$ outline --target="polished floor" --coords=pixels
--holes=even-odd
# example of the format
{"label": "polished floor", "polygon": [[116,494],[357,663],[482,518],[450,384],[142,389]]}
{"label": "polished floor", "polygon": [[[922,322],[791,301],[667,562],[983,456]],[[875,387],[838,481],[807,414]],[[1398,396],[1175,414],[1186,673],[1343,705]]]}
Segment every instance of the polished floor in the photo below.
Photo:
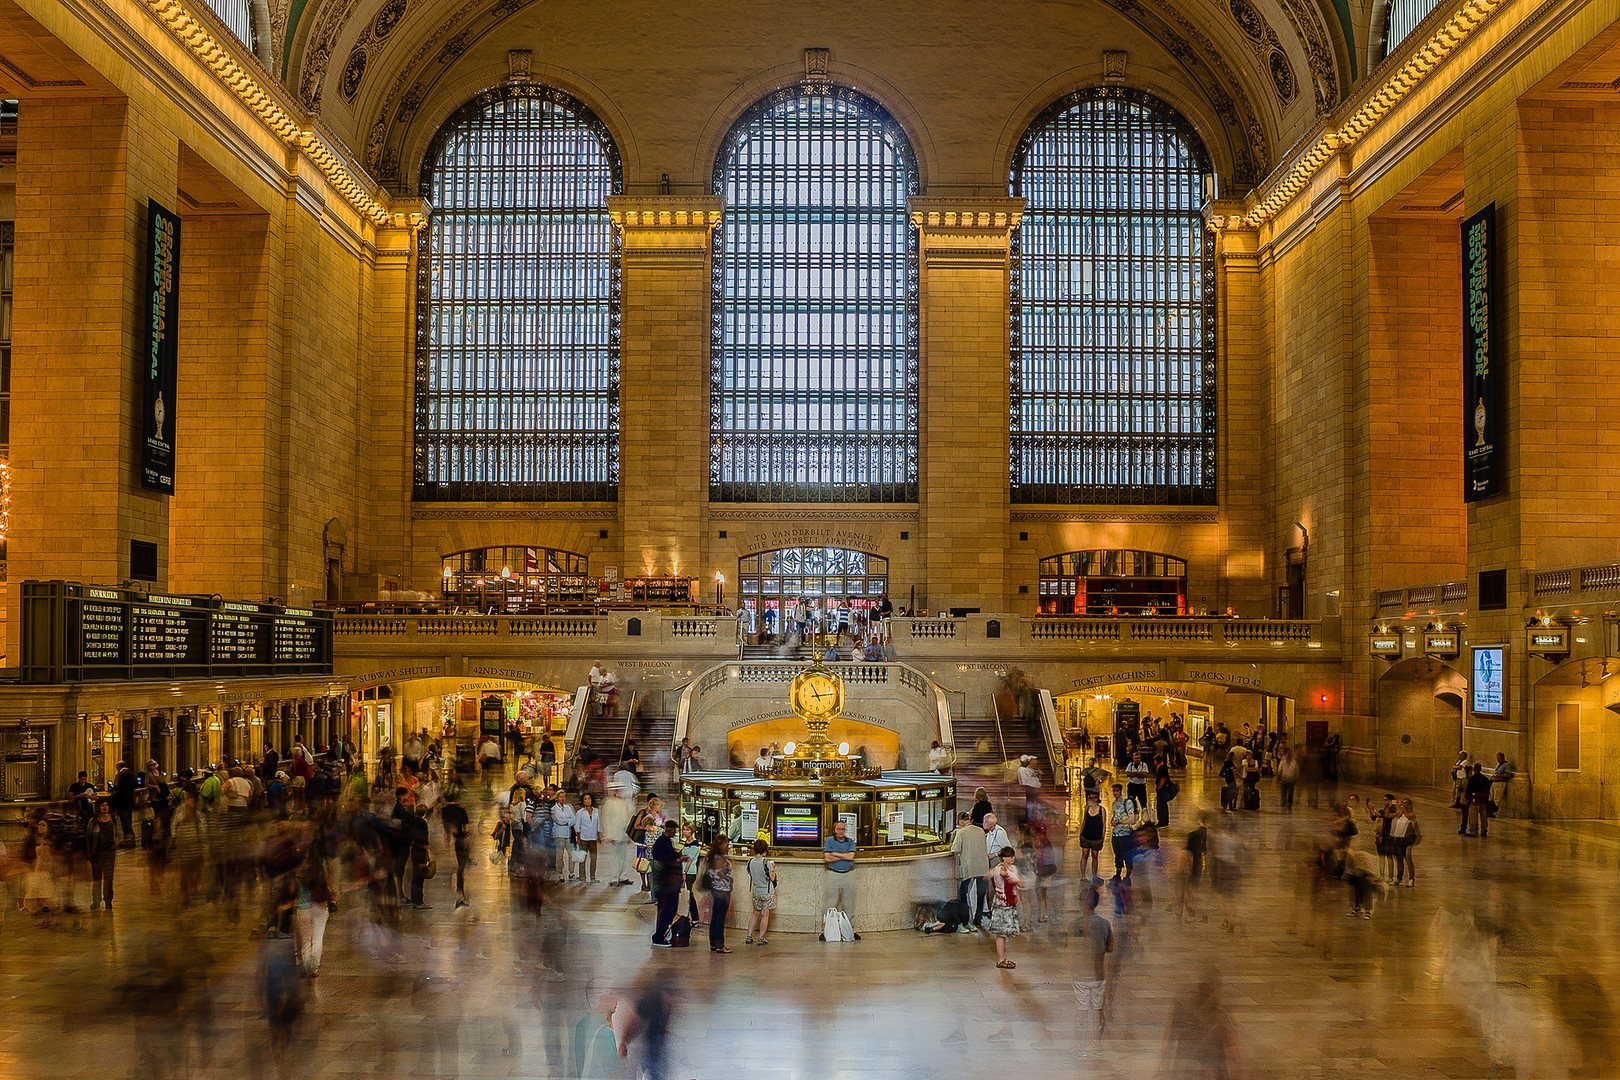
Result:
{"label": "polished floor", "polygon": [[[1499,821],[1488,839],[1460,837],[1440,791],[1415,792],[1426,838],[1417,850],[1418,886],[1382,890],[1371,919],[1348,918],[1348,888],[1319,885],[1307,868],[1309,849],[1327,833],[1327,797],[1285,816],[1269,790],[1260,813],[1215,816],[1217,829],[1230,821],[1244,872],[1231,895],[1179,888],[1185,823],[1216,800],[1198,775],[1189,778],[1149,880],[1152,901],[1120,916],[1110,895],[1101,910],[1115,925],[1107,1022],[1097,1053],[1085,1054],[1071,982],[1080,972],[1071,934],[1079,890],[1054,890],[1062,913],[1009,944],[1016,970],[997,970],[989,937],[888,932],[843,945],[774,932],[769,947],[749,947],[731,930],[732,955],[711,954],[702,929],[688,951],[652,949],[648,914],[634,888],[557,887],[538,917],[514,905],[505,875],[475,850],[471,907],[456,910],[448,873],[427,883],[432,910],[403,912],[397,934],[372,922],[360,894],[345,897],[328,930],[324,966],[286,1040],[274,1038],[262,1004],[265,958],[286,945],[254,936],[251,907],[231,926],[217,903],[180,911],[172,895],[151,895],[139,852],[120,855],[116,911],[63,916],[47,928],[14,910],[15,883],[0,930],[0,1078],[70,1080],[83,1077],[533,1077],[604,1076],[818,1078],[1179,1077],[1548,1077],[1616,1075],[1620,919],[1616,913],[1620,834],[1606,827],[1562,829]],[[666,1059],[646,1061],[648,1035],[628,1038],[624,1060],[579,1062],[592,1011],[647,999],[649,986],[670,991]],[[490,814],[486,796],[469,796],[475,817]]]}

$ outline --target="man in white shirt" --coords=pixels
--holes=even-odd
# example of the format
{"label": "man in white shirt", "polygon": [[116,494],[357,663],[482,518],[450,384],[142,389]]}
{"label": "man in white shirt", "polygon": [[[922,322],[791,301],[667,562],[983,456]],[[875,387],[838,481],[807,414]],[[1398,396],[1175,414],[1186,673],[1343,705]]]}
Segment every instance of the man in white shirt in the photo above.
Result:
{"label": "man in white shirt", "polygon": [[757,770],[768,771],[771,769],[773,761],[772,755],[769,747],[762,747],[752,766]]}
{"label": "man in white shirt", "polygon": [[1469,773],[1468,753],[1465,749],[1459,752],[1458,758],[1451,771],[1453,782],[1453,801],[1452,808],[1457,809],[1465,808],[1462,797]]}
{"label": "man in white shirt", "polygon": [[1021,757],[1017,775],[1018,782],[1023,791],[1025,802],[1026,816],[1031,823],[1040,819],[1041,807],[1039,796],[1041,783],[1038,773],[1033,767],[1034,758],[1026,755]]}
{"label": "man in white shirt", "polygon": [[572,880],[575,873],[572,858],[572,838],[575,820],[575,813],[566,793],[559,792],[551,811],[552,823],[552,842],[554,862],[554,871],[562,881]]}
{"label": "man in white shirt", "polygon": [[[1000,864],[1000,853],[1003,848],[1013,846],[1007,831],[998,824],[994,813],[987,813],[983,819],[982,827],[985,835],[986,851],[986,875],[992,867]],[[986,894],[985,887],[981,885],[981,907]],[[983,921],[988,921],[988,913],[982,915]]]}
{"label": "man in white shirt", "polygon": [[949,756],[949,752],[943,748],[939,740],[932,740],[930,747],[928,761],[929,770],[936,773],[944,774],[947,770],[947,764]]}
{"label": "man in white shirt", "polygon": [[[1124,771],[1127,783],[1126,794],[1135,801],[1137,806],[1142,807],[1146,805],[1147,791],[1147,782],[1150,772],[1148,765],[1143,761],[1141,753],[1137,752],[1132,755],[1132,761],[1126,765]],[[1236,767],[1237,775],[1242,776],[1241,760]]]}

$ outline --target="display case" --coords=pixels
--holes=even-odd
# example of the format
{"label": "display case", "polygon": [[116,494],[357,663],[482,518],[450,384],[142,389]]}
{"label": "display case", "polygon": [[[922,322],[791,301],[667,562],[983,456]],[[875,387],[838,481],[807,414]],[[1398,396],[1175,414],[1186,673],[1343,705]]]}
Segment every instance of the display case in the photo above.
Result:
{"label": "display case", "polygon": [[763,838],[777,855],[819,856],[822,844],[840,817],[850,824],[847,835],[856,842],[858,851],[913,855],[938,850],[946,843],[947,824],[954,796],[949,780],[934,773],[887,771],[877,778],[824,784],[813,781],[762,779],[746,769],[687,774],[680,783],[680,820],[692,825],[705,845],[723,829],[735,846]]}

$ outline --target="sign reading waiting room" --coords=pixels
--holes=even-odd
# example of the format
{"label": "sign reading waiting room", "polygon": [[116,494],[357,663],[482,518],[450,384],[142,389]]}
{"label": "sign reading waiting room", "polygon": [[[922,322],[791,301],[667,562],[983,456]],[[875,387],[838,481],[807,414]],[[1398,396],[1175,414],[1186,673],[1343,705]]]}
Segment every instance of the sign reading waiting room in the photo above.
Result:
{"label": "sign reading waiting room", "polygon": [[1462,224],[1464,300],[1463,339],[1464,363],[1464,500],[1468,503],[1498,494],[1501,428],[1498,420],[1499,394],[1498,371],[1499,356],[1493,347],[1494,301],[1494,204],[1488,205]]}

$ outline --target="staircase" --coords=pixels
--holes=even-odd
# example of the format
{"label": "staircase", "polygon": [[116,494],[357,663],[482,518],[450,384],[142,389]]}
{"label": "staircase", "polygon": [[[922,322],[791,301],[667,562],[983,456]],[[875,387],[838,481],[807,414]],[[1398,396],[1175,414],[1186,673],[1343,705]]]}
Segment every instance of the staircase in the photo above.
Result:
{"label": "staircase", "polygon": [[[1014,768],[1023,755],[1033,756],[1046,791],[1066,791],[1067,774],[1053,766],[1043,739],[1032,733],[1027,723],[1017,719],[1002,723],[999,740],[997,733],[997,722],[994,716],[952,718],[957,771],[966,786],[968,776],[983,777],[987,789],[1002,781],[1005,764],[1010,761]],[[1004,779],[1016,787],[1016,773]]]}
{"label": "staircase", "polygon": [[[651,716],[639,710],[639,702],[631,701],[634,712],[628,723],[629,737],[636,741],[644,774],[657,763],[666,761],[672,744],[676,721],[673,716]],[[594,711],[585,723],[581,735],[582,741],[601,754],[604,760],[611,763],[617,762],[626,738],[627,721],[623,715],[606,716]]]}
{"label": "staircase", "polygon": [[[744,645],[742,649],[742,660],[783,660],[807,662],[815,659],[825,650],[825,646],[818,648],[804,643],[784,657],[781,645]],[[852,647],[843,646],[838,648],[838,659],[842,661],[852,660]]]}

